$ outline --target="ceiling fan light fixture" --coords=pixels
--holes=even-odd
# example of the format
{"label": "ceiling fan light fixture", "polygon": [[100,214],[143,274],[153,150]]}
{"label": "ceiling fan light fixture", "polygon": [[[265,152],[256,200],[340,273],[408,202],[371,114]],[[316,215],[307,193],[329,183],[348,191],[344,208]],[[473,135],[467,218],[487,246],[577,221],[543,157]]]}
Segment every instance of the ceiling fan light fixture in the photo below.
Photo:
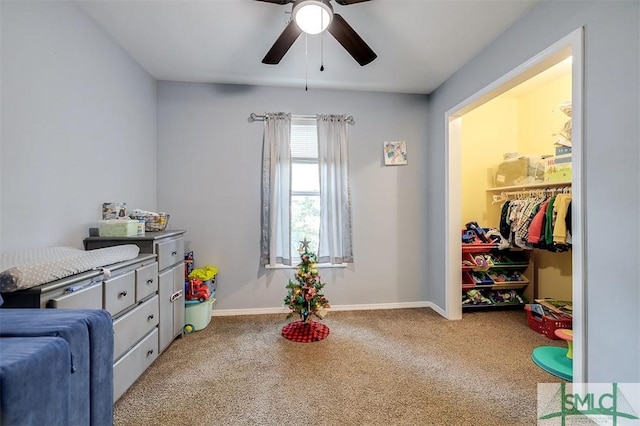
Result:
{"label": "ceiling fan light fixture", "polygon": [[333,18],[333,9],[328,1],[324,0],[299,0],[294,4],[292,12],[293,19],[302,31],[308,34],[318,34],[326,30]]}

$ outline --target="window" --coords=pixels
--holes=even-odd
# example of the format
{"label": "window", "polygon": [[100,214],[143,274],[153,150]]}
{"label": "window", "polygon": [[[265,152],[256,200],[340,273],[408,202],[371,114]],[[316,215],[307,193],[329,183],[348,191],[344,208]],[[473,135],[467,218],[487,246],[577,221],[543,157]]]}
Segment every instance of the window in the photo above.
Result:
{"label": "window", "polygon": [[317,122],[315,118],[293,117],[291,123],[291,164],[292,168],[291,175],[291,259],[299,259],[298,247],[304,238],[311,242],[309,246],[312,251],[317,253],[318,249],[320,218],[320,186],[318,156]]}
{"label": "window", "polygon": [[265,118],[265,129],[263,139],[261,229],[261,263],[272,267],[280,265],[290,266],[299,256],[297,250],[300,241],[306,239],[310,241],[310,247],[318,256],[318,262],[339,265],[353,262],[351,239],[351,205],[348,178],[348,145],[346,125],[348,120],[346,116],[332,115],[320,115],[315,118],[292,117],[290,113],[266,113]]}

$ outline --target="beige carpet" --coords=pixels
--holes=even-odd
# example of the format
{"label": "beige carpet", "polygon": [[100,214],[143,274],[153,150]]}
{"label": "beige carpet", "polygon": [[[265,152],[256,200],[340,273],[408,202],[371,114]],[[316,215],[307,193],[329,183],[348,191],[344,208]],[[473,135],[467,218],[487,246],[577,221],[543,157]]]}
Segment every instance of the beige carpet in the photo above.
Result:
{"label": "beige carpet", "polygon": [[330,312],[323,322],[330,327],[330,334],[324,341],[313,343],[293,343],[280,336],[281,327],[288,322],[283,315],[214,317],[207,328],[176,340],[115,405],[115,425],[536,425],[536,383],[561,381],[533,365],[530,357],[532,349],[542,345],[564,345],[559,341],[551,340],[528,328],[524,311],[497,311],[464,313],[462,321],[447,321],[431,310],[416,309],[340,312]]}

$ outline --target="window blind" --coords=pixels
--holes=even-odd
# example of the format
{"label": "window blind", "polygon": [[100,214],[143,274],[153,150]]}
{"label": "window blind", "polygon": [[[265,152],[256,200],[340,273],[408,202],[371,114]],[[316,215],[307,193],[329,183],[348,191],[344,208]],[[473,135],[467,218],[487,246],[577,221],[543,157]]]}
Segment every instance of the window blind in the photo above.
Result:
{"label": "window blind", "polygon": [[292,159],[296,158],[317,159],[318,157],[317,122],[315,118],[297,117],[293,116],[291,122],[292,129],[291,134],[291,153]]}

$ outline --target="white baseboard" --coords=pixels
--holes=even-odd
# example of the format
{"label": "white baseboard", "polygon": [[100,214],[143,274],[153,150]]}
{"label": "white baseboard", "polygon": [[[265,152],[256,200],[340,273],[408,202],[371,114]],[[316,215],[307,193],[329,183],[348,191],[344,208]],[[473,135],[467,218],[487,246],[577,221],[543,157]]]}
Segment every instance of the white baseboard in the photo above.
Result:
{"label": "white baseboard", "polygon": [[249,315],[272,314],[287,314],[290,309],[282,307],[278,307],[276,308],[262,308],[240,309],[221,309],[214,308],[212,312],[212,316],[232,316]]}
{"label": "white baseboard", "polygon": [[[376,304],[341,305],[332,305],[329,311],[346,311],[369,310],[394,309],[423,308],[430,308],[442,316],[446,318],[445,312],[440,308],[431,302],[425,301],[419,302],[384,303]],[[229,316],[248,315],[271,314],[287,314],[290,310],[285,307],[279,307],[275,308],[263,308],[241,309],[214,309],[211,316]]]}
{"label": "white baseboard", "polygon": [[430,307],[430,302],[422,301],[424,302],[412,302],[390,303],[369,304],[347,305],[332,305],[330,310],[335,311],[346,311],[369,310],[396,309],[421,308],[426,307]]}
{"label": "white baseboard", "polygon": [[443,317],[447,319],[449,319],[447,314],[445,310],[441,309],[440,307],[436,305],[431,302],[426,302],[430,305],[428,307],[430,308]]}

